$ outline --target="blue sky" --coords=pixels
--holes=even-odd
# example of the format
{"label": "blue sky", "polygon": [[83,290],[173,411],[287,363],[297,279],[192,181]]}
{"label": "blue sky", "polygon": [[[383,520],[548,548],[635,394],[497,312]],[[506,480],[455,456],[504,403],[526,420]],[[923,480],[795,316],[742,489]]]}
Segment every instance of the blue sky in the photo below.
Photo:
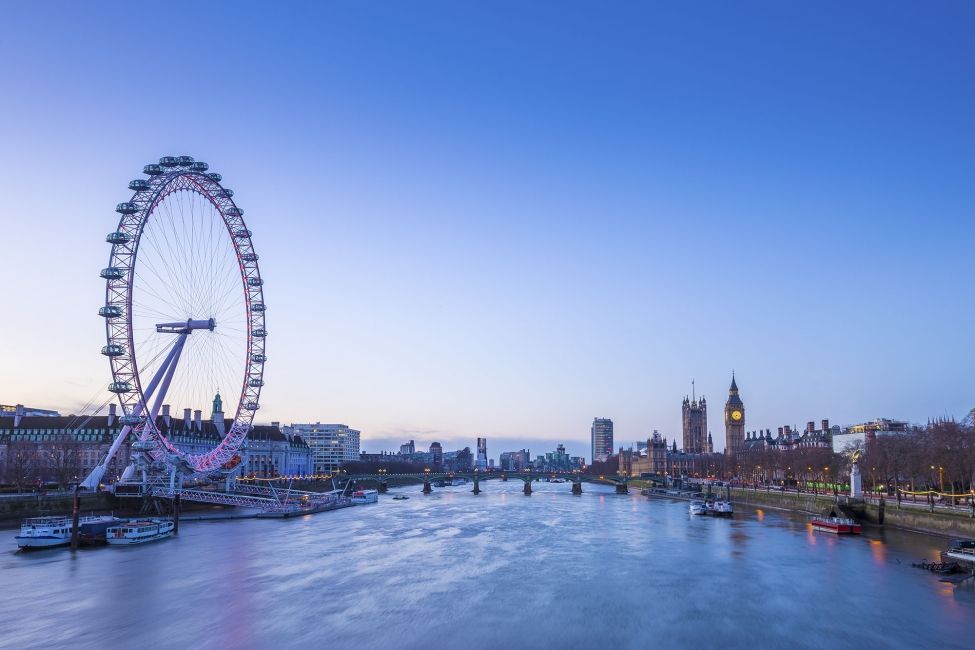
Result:
{"label": "blue sky", "polygon": [[159,155],[187,153],[212,164],[247,212],[267,284],[269,357],[261,420],[346,422],[362,429],[369,451],[406,438],[472,445],[479,434],[505,445],[562,441],[586,457],[592,417],[613,417],[619,441],[679,432],[679,404],[693,377],[713,406],[709,424],[722,447],[721,405],[734,367],[747,409],[747,429],[827,419],[844,424],[884,415],[916,421],[943,414],[964,415],[974,404],[970,247],[973,227],[975,9],[969,3],[768,3],[422,2],[232,4],[178,3],[141,7],[121,3],[10,5],[0,26],[0,215],[7,314],[0,400],[73,410],[108,381],[98,309],[114,204],[128,196],[124,185]]}

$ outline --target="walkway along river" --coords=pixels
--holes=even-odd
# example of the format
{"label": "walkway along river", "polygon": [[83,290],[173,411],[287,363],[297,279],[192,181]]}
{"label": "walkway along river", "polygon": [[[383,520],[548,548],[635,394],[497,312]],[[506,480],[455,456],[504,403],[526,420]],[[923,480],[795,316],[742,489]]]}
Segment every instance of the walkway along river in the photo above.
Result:
{"label": "walkway along river", "polygon": [[[975,594],[969,589],[953,587],[910,565],[921,558],[936,559],[944,539],[891,530],[843,539],[809,530],[803,518],[788,513],[740,506],[733,520],[688,516],[687,503],[613,494],[613,488],[593,486],[577,497],[561,484],[537,484],[533,497],[523,496],[521,483],[491,482],[475,497],[467,485],[436,490],[430,497],[421,495],[419,486],[393,490],[378,503],[290,520],[244,520],[186,523],[174,539],[137,547],[16,553],[12,531],[2,532],[0,611],[2,648],[307,648],[510,648],[784,647],[795,648],[970,648],[975,624]],[[410,500],[393,501],[394,493],[410,494]]]}

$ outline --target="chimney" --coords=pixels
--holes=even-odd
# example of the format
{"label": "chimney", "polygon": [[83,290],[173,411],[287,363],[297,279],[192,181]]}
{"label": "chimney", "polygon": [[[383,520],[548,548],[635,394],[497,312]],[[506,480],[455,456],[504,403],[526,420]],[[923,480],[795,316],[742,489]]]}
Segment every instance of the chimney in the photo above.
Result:
{"label": "chimney", "polygon": [[171,405],[165,404],[162,407],[162,413],[166,428],[169,429],[171,425],[170,406]]}
{"label": "chimney", "polygon": [[822,426],[822,430],[825,432],[829,430],[829,420],[827,419],[823,419],[821,423]]}
{"label": "chimney", "polygon": [[192,426],[191,421],[191,408],[184,408],[184,427],[186,432],[189,432]]}
{"label": "chimney", "polygon": [[202,411],[198,409],[193,412],[194,416],[194,428],[197,432],[202,431],[202,424],[201,420],[202,416]]}
{"label": "chimney", "polygon": [[107,426],[112,427],[116,419],[117,415],[117,406],[114,402],[109,405],[109,412],[107,418]]}
{"label": "chimney", "polygon": [[25,414],[25,409],[23,404],[18,404],[15,406],[14,427],[18,427],[21,421]]}
{"label": "chimney", "polygon": [[807,424],[806,431],[807,433],[811,433],[815,431],[815,422],[813,421],[808,421]]}

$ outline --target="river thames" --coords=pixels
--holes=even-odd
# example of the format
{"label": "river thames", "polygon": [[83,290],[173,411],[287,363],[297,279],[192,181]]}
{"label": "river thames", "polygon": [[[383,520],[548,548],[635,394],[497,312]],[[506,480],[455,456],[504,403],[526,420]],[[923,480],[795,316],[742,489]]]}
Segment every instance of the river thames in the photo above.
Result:
{"label": "river thames", "polygon": [[[522,481],[488,481],[479,497],[470,494],[470,485],[436,490],[426,497],[415,487],[393,491],[375,504],[288,520],[243,520],[183,523],[178,537],[137,547],[15,552],[14,530],[1,530],[0,648],[431,648],[644,648],[649,647],[970,648],[975,630],[975,596],[971,588],[954,588],[910,563],[938,557],[944,539],[888,530],[845,539],[809,530],[803,519],[783,512],[739,507],[733,520],[689,516],[686,503],[612,494],[612,489],[585,484],[585,495],[572,496],[569,484],[537,484],[533,497],[521,494]],[[409,494],[410,500],[391,500],[395,492]]]}

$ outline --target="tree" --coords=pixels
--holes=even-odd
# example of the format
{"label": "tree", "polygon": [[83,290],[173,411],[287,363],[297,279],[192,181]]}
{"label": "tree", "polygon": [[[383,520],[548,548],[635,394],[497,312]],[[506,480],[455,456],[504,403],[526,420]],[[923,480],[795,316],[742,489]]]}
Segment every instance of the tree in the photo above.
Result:
{"label": "tree", "polygon": [[47,459],[47,468],[60,489],[65,489],[73,482],[77,481],[82,470],[81,461],[81,446],[70,433],[62,433],[48,446]]}
{"label": "tree", "polygon": [[38,477],[38,455],[36,442],[24,440],[14,440],[9,443],[7,457],[7,471],[6,482],[15,486],[19,492],[26,486],[34,483]]}

